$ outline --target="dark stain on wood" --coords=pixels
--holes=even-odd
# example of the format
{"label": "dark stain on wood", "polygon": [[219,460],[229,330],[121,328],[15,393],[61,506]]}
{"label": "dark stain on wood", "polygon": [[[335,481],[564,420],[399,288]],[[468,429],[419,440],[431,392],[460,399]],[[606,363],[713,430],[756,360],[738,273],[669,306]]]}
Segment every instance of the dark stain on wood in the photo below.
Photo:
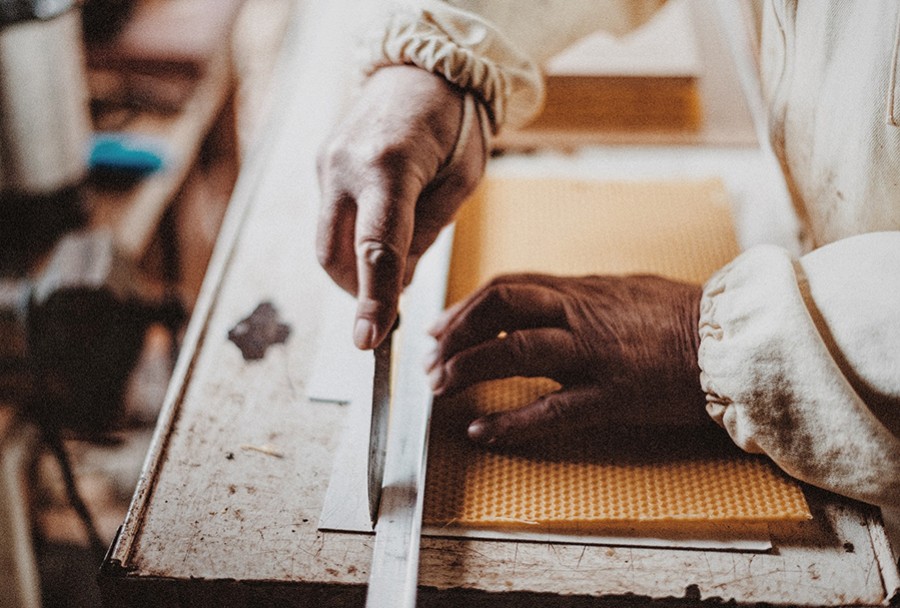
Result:
{"label": "dark stain on wood", "polygon": [[701,601],[701,593],[698,584],[689,584],[685,589],[685,594],[684,599],[691,601]]}
{"label": "dark stain on wood", "polygon": [[259,304],[253,312],[234,326],[228,333],[228,339],[240,349],[245,361],[261,360],[270,346],[286,342],[291,330],[290,326],[280,321],[277,310],[271,302],[266,301]]}

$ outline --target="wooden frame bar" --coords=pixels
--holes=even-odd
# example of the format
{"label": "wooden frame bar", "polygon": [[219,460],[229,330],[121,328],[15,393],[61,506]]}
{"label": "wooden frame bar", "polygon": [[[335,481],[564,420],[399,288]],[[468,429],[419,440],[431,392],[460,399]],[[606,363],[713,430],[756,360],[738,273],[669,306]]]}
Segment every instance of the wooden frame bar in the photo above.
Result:
{"label": "wooden frame bar", "polygon": [[[360,0],[335,2],[301,2],[281,71],[283,88],[277,112],[239,179],[186,339],[133,503],[101,572],[100,583],[107,606],[179,606],[227,608],[242,606],[359,606],[364,603],[374,544],[370,535],[318,531],[317,523],[347,407],[309,400],[308,387],[327,315],[322,295],[331,282],[315,261],[314,238],[318,203],[314,157],[346,100],[350,75],[350,22],[364,22],[371,3]],[[699,601],[787,605],[882,605],[894,598],[900,583],[876,511],[826,493],[809,491],[816,520],[808,525],[772,530],[774,550],[760,553],[589,546],[569,544],[426,538],[421,541],[417,598],[419,607],[456,605],[569,607],[629,605],[695,606]],[[286,342],[271,347],[261,360],[245,360],[227,333],[262,302],[270,302],[291,332]],[[350,342],[352,320],[347,318],[345,339]]]}

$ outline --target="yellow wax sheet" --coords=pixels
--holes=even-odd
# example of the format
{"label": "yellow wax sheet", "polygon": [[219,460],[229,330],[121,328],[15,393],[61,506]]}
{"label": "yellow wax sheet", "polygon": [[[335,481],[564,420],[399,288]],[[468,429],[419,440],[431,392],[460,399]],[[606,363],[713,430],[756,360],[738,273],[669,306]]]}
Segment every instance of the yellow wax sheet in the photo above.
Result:
{"label": "yellow wax sheet", "polygon": [[486,413],[518,407],[559,386],[547,379],[512,379],[482,383],[453,398],[440,400],[435,405],[428,461],[424,519],[427,525],[452,525],[476,527],[512,527],[586,531],[609,528],[609,524],[644,524],[658,532],[662,524],[690,525],[805,520],[811,515],[800,487],[763,457],[742,453],[721,429],[616,428],[592,433],[588,439],[560,440],[550,437],[534,445],[505,450],[489,450],[471,443],[465,436],[466,424],[474,412]]}
{"label": "yellow wax sheet", "polygon": [[[799,485],[776,468],[768,459],[739,451],[721,429],[616,429],[595,432],[589,441],[556,441],[552,438],[515,450],[490,450],[467,441],[466,424],[477,414],[519,407],[559,387],[553,381],[541,378],[513,378],[479,384],[456,396],[435,400],[428,460],[424,518],[427,525],[595,530],[622,523],[655,526],[766,522],[809,519],[810,513]],[[556,179],[487,179],[458,216],[448,289],[448,304],[457,301],[497,274],[513,272],[540,272],[569,275],[651,273],[700,284],[738,253],[726,191],[718,180],[592,182]]]}
{"label": "yellow wax sheet", "polygon": [[462,209],[457,219],[448,290],[448,303],[460,299],[497,274],[528,271],[569,275],[602,274],[653,273],[684,281],[703,282],[716,270],[734,258],[738,252],[726,190],[718,179],[665,181],[584,181],[557,179],[495,179],[486,179]]}

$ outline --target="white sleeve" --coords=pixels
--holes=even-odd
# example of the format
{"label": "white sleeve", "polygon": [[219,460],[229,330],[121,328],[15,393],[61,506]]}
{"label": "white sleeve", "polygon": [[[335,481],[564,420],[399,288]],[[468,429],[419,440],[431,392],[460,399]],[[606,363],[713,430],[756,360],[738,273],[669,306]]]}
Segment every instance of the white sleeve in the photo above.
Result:
{"label": "white sleeve", "polygon": [[860,235],[827,245],[799,259],[774,246],[760,246],[747,251],[716,274],[706,285],[701,303],[699,360],[702,385],[707,394],[707,411],[745,451],[767,453],[788,474],[817,486],[874,504],[887,505],[900,503],[900,231]]}
{"label": "white sleeve", "polygon": [[595,30],[604,29],[621,34],[642,24],[665,0],[464,0],[408,0],[389,3],[386,27],[377,30],[368,44],[371,55],[366,61],[368,72],[388,65],[411,64],[441,75],[451,82],[472,92],[485,104],[495,133],[505,126],[521,126],[538,112],[543,102],[544,88],[540,67],[543,61],[579,38]]}

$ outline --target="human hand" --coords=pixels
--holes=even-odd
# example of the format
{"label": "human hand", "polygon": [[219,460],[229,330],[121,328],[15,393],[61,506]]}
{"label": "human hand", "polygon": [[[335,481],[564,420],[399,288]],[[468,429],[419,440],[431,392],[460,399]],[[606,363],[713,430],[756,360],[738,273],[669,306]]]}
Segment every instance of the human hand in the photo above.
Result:
{"label": "human hand", "polygon": [[477,116],[467,130],[462,123],[465,94],[439,76],[413,66],[396,66],[379,69],[366,81],[361,96],[319,155],[318,170],[323,202],[318,222],[317,254],[321,264],[339,286],[358,298],[353,337],[360,349],[372,349],[382,341],[396,319],[399,294],[412,278],[419,257],[428,249],[482,176],[485,160],[485,144]]}
{"label": "human hand", "polygon": [[483,444],[503,446],[519,445],[543,436],[574,437],[611,424],[695,424],[708,422],[697,360],[700,287],[653,276],[616,276],[562,277],[523,274],[500,277],[445,312],[430,331],[437,341],[436,351],[426,365],[435,395],[449,395],[481,381],[517,376],[553,378],[562,388],[517,410],[485,416],[470,423],[468,437]]}

